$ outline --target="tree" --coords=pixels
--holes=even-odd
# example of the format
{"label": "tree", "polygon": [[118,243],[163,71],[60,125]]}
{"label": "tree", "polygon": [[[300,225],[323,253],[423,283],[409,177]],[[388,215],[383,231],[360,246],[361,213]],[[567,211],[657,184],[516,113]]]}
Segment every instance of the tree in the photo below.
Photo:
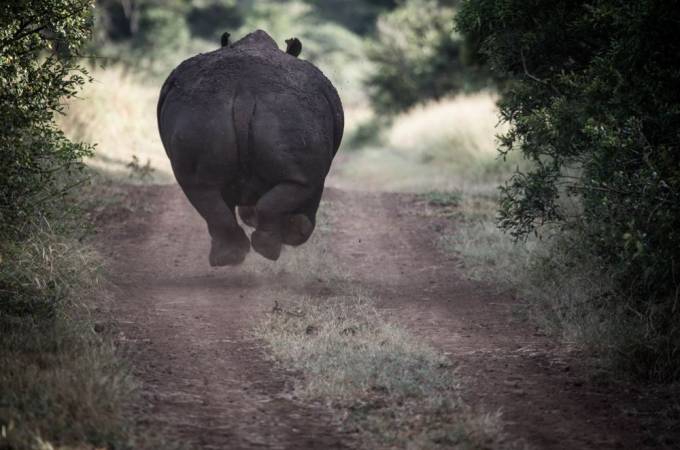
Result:
{"label": "tree", "polygon": [[375,26],[377,17],[382,13],[397,8],[398,0],[304,0],[308,3],[312,4],[322,18],[335,22],[357,34],[364,35],[373,31]]}
{"label": "tree", "polygon": [[75,95],[87,78],[86,72],[76,64],[79,49],[89,37],[93,3],[88,0],[10,0],[0,5],[0,123],[0,235],[3,239],[20,236],[36,217],[49,214],[56,199],[64,195],[70,187],[81,182],[82,157],[90,153],[89,147],[70,142],[55,125],[54,115],[63,112],[62,100]]}
{"label": "tree", "polygon": [[380,112],[389,113],[402,111],[420,102],[438,98],[463,90],[472,89],[484,85],[485,76],[473,67],[464,65],[461,59],[461,46],[462,40],[454,28],[455,10],[445,2],[433,0],[407,0],[397,9],[379,17],[377,25],[377,32],[375,40],[369,44],[367,56],[374,64],[374,69],[366,81],[374,107]]}
{"label": "tree", "polygon": [[[680,11],[671,0],[530,1],[524,0],[466,0],[462,5],[456,23],[479,60],[487,63],[502,83],[501,117],[512,126],[501,140],[501,152],[519,151],[534,164],[530,170],[516,173],[502,190],[500,226],[521,239],[542,224],[553,223],[578,236],[577,243],[592,249],[619,286],[612,299],[633,299],[626,307],[649,325],[646,375],[680,378],[680,367],[674,352],[680,351],[680,310],[677,306],[680,289],[680,89],[680,66],[676,63],[680,54]],[[576,200],[577,208],[568,208],[566,199]]]}
{"label": "tree", "polygon": [[[97,52],[103,54],[102,50],[112,50],[104,48],[108,42],[121,45],[118,52],[113,53],[116,58],[128,59],[131,64],[141,59],[161,59],[186,44],[190,36],[188,17],[192,20],[195,27],[214,25],[205,17],[211,14],[224,14],[229,5],[222,5],[216,1],[194,7],[189,0],[97,0],[96,17],[98,23],[96,41]],[[214,30],[205,30],[204,36],[215,38],[220,34]]]}

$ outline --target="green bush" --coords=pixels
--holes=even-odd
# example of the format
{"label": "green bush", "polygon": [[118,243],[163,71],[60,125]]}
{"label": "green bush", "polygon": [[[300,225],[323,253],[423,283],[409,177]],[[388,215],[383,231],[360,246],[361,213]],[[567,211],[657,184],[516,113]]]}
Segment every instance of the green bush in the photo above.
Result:
{"label": "green bush", "polygon": [[218,43],[221,35],[225,31],[234,30],[241,26],[244,19],[238,5],[237,0],[202,0],[202,1],[192,1],[192,7],[189,11],[186,18],[192,35],[213,41]]}
{"label": "green bush", "polygon": [[[213,37],[217,32],[213,29],[214,23],[208,22],[206,18],[210,11],[220,12],[219,4],[213,5],[209,2],[191,2],[183,0],[138,0],[134,1],[116,0],[97,0],[95,10],[95,37],[90,44],[90,50],[101,62],[118,61],[128,66],[145,71],[152,75],[166,75],[171,67],[170,61],[179,54],[184,54],[191,43],[191,31],[197,31],[203,37]],[[205,30],[197,29],[206,26]]]}
{"label": "green bush", "polygon": [[334,84],[339,91],[346,106],[359,102],[365,98],[359,81],[364,73],[365,60],[362,42],[358,36],[342,26],[321,20],[314,9],[309,4],[298,1],[277,2],[259,1],[251,6],[248,10],[244,10],[244,22],[241,28],[235,32],[233,38],[236,40],[258,28],[266,30],[283,50],[285,47],[285,39],[295,36],[301,40],[303,48],[300,57],[317,65]]}
{"label": "green bush", "polygon": [[368,45],[368,58],[374,63],[374,69],[366,80],[374,107],[380,112],[387,113],[402,111],[420,102],[438,98],[463,90],[469,90],[483,84],[483,76],[469,66],[464,66],[461,60],[461,39],[454,29],[455,10],[441,1],[433,0],[406,0],[400,7],[378,18],[376,39]]}
{"label": "green bush", "polygon": [[364,35],[373,31],[375,26],[376,20],[381,13],[395,8],[399,2],[396,0],[304,0],[308,3],[314,6],[320,17],[337,23],[357,34]]}
{"label": "green bush", "polygon": [[54,123],[54,116],[62,111],[62,101],[75,95],[87,78],[87,73],[74,62],[79,49],[89,36],[91,6],[88,0],[36,0],[23,2],[11,1],[0,6],[0,144],[0,237],[12,239],[23,234],[36,217],[45,216],[63,209],[63,203],[59,203],[58,198],[64,195],[70,187],[81,182],[82,157],[90,152],[89,147],[68,141]]}
{"label": "green bush", "polygon": [[152,77],[164,77],[180,61],[197,53],[219,48],[221,33],[230,31],[232,43],[256,29],[264,29],[274,38],[281,48],[285,49],[285,39],[295,36],[301,39],[303,47],[302,57],[318,65],[342,91],[343,99],[351,104],[365,99],[360,81],[366,70],[363,42],[359,36],[338,23],[343,20],[325,20],[321,18],[321,9],[334,16],[325,4],[295,0],[174,0],[170,1],[152,0],[139,0],[133,3],[120,0],[97,0],[95,37],[90,50],[105,61],[118,61]]}
{"label": "green bush", "polygon": [[604,270],[614,281],[611,294],[596,300],[605,309],[627,311],[629,321],[645,325],[644,339],[638,339],[636,349],[627,348],[622,355],[637,374],[658,379],[680,379],[680,132],[680,68],[676,59],[680,53],[679,10],[675,2],[659,0],[604,0],[595,2],[500,0],[466,0],[462,5],[456,22],[478,61],[486,62],[502,84],[501,115],[512,127],[501,139],[501,153],[517,150],[533,163],[533,169],[516,173],[503,188],[499,225],[521,239],[543,224],[554,223],[579,236],[579,244],[593,252]]}
{"label": "green bush", "polygon": [[178,11],[171,8],[164,4],[160,5],[149,4],[139,10],[139,31],[135,36],[133,40],[133,49],[137,49],[146,54],[147,57],[150,52],[154,57],[158,57],[164,52],[170,52],[184,44],[189,40],[189,28],[183,11]]}

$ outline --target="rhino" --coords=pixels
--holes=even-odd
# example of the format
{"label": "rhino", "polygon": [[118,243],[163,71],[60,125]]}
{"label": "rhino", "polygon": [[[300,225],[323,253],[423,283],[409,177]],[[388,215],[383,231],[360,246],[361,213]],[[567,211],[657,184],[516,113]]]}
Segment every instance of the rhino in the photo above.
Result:
{"label": "rhino", "polygon": [[[307,241],[313,232],[326,177],[343,136],[344,114],[340,97],[331,82],[310,62],[296,58],[302,46],[296,38],[287,44],[290,53],[282,51],[266,32],[257,29],[231,45],[227,32],[222,38],[222,48],[189,58],[174,69],[162,86],[157,107],[159,133],[177,181],[189,201],[206,222],[211,241],[209,260],[211,266],[239,265],[251,248],[266,258],[277,261],[283,244],[297,247]],[[255,229],[249,238],[235,216],[237,207],[241,222]]]}

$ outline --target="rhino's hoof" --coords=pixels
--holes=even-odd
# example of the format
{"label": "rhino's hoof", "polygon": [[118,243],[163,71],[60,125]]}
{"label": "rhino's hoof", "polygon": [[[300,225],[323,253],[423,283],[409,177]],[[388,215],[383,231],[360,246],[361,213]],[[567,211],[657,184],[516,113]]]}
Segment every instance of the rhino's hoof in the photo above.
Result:
{"label": "rhino's hoof", "polygon": [[284,228],[283,238],[283,242],[288,245],[295,246],[301,245],[307,241],[313,232],[314,226],[307,216],[300,214],[296,214],[289,217]]}
{"label": "rhino's hoof", "polygon": [[255,230],[251,237],[252,245],[254,250],[265,258],[276,261],[279,258],[281,250],[281,240],[271,233]]}
{"label": "rhino's hoof", "polygon": [[211,248],[209,256],[209,264],[214,267],[239,265],[243,262],[249,250],[250,245],[246,236],[245,243],[241,240],[236,244],[219,240],[213,239],[211,244]]}
{"label": "rhino's hoof", "polygon": [[215,252],[211,250],[209,257],[209,262],[212,267],[233,266],[241,264],[244,260],[246,255],[245,253],[231,252],[233,253],[221,253]]}

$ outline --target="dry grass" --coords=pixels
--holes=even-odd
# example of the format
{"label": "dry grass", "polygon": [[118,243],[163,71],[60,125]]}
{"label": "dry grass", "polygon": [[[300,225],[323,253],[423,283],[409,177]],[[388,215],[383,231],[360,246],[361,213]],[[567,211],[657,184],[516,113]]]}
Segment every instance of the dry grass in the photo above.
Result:
{"label": "dry grass", "polygon": [[2,429],[0,448],[34,449],[47,448],[49,443],[64,445],[120,446],[127,441],[127,423],[124,407],[133,388],[133,384],[124,366],[115,356],[111,341],[98,335],[94,330],[94,321],[90,313],[93,304],[92,299],[102,293],[97,277],[98,259],[91,249],[74,240],[58,236],[47,225],[43,225],[19,245],[6,242],[1,246],[0,280],[2,303],[0,310],[0,368],[0,425]]}
{"label": "dry grass", "polygon": [[[537,236],[531,236],[525,241],[517,242],[497,228],[493,211],[484,203],[461,208],[458,224],[454,234],[441,236],[440,243],[444,249],[458,254],[463,262],[464,273],[470,278],[492,282],[501,289],[511,289],[522,301],[526,314],[543,329],[558,337],[565,343],[582,348],[599,357],[595,362],[602,363],[612,369],[629,359],[630,353],[644,344],[647,324],[644,317],[631,320],[625,297],[613,298],[613,278],[603,270],[604,265],[589,249],[583,248],[578,237],[564,231],[544,227]],[[615,307],[603,307],[606,303]]]}
{"label": "dry grass", "polygon": [[[497,159],[495,135],[504,130],[498,124],[498,116],[495,104],[495,97],[488,92],[470,95],[463,95],[419,106],[396,117],[387,129],[375,129],[374,141],[363,144],[348,156],[348,161],[334,172],[333,182],[343,187],[373,190],[402,191],[454,190],[465,191],[493,191],[502,174],[509,170],[510,164],[505,165]],[[348,139],[353,140],[350,132]],[[370,126],[370,121],[364,118]]]}
{"label": "dry grass", "polygon": [[[129,181],[171,182],[173,178],[169,162],[160,140],[156,120],[156,105],[161,85],[145,81],[120,67],[114,66],[104,69],[98,68],[90,70],[95,82],[86,86],[78,98],[71,101],[66,112],[66,116],[60,118],[60,126],[71,140],[96,143],[95,156],[86,162],[92,167],[120,180]],[[153,170],[148,176],[143,176],[140,170],[148,163]],[[132,164],[135,156],[137,160],[137,171]]]}
{"label": "dry grass", "polygon": [[329,402],[343,419],[343,427],[358,431],[363,448],[443,448],[482,449],[503,447],[499,415],[474,414],[459,400],[459,388],[452,363],[443,355],[396,324],[388,322],[375,307],[370,296],[360,291],[339,296],[294,298],[279,305],[256,332],[269,344],[274,358],[304,373],[304,382],[299,386],[298,393],[302,398]]}

